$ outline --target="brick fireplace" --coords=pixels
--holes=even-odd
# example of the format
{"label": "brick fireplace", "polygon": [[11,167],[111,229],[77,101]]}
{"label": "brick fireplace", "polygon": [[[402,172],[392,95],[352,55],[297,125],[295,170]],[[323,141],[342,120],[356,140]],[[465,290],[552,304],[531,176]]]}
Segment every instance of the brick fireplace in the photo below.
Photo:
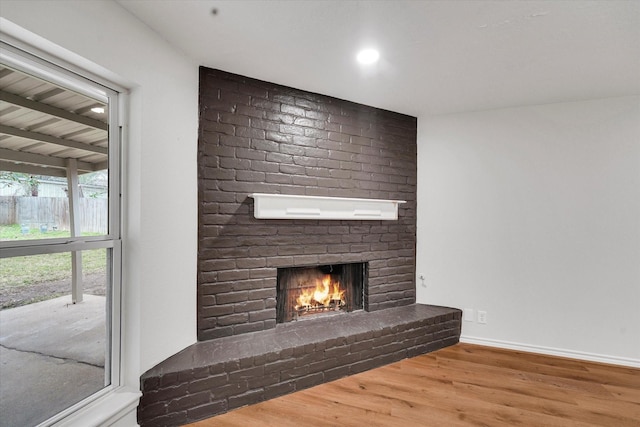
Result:
{"label": "brick fireplace", "polygon": [[[137,415],[140,425],[179,425],[337,378],[456,343],[460,333],[460,311],[455,309],[415,305],[416,189],[416,118],[203,67],[200,71],[200,122],[198,148],[199,220],[197,328],[199,342],[157,365],[140,378],[143,393]],[[277,295],[284,268],[293,271],[314,268],[332,270],[334,265],[359,265],[365,280],[355,298],[358,307],[340,311],[343,306],[338,297],[329,298],[327,305],[340,313],[319,316],[299,321],[297,315],[279,319],[282,302]],[[396,220],[255,219],[251,193],[402,200]]]}

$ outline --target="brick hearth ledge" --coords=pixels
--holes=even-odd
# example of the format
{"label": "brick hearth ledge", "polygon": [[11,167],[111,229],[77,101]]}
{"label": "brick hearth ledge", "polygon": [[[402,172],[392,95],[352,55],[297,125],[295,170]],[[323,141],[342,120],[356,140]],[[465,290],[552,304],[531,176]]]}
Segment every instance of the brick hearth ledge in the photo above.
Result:
{"label": "brick hearth ledge", "polygon": [[414,304],[371,312],[357,312],[346,315],[323,316],[279,325],[274,329],[221,338],[194,344],[162,362],[141,376],[142,397],[138,409],[138,421],[141,426],[175,426],[217,415],[239,407],[252,404],[407,358],[429,352],[458,343],[461,329],[461,311],[453,308]]}

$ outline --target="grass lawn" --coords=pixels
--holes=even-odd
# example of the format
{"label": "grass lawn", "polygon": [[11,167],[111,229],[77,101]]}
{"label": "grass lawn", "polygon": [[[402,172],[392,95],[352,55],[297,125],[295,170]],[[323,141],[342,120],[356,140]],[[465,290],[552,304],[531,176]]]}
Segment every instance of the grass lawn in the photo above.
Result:
{"label": "grass lawn", "polygon": [[[62,253],[26,256],[0,259],[0,290],[10,287],[28,286],[32,284],[71,278],[71,252]],[[69,237],[69,231],[49,231],[44,233],[32,228],[28,234],[22,234],[21,230],[19,225],[0,225],[0,241],[11,241],[44,238]],[[82,251],[83,273],[96,273],[105,271],[106,265],[106,249]],[[98,235],[97,232],[90,235]]]}
{"label": "grass lawn", "polygon": [[21,226],[18,224],[14,224],[10,225],[0,225],[0,241],[6,241],[25,240],[49,238],[66,237],[70,237],[70,232],[62,230],[48,230],[43,233],[37,228],[30,228],[26,234],[22,233]]}

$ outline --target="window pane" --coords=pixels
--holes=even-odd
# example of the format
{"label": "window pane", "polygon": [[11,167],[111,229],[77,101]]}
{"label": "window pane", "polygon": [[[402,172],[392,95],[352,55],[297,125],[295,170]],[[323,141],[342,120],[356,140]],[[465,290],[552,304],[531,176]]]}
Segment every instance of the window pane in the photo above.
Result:
{"label": "window pane", "polygon": [[4,65],[0,65],[0,88],[5,94],[0,102],[3,128],[0,137],[0,227],[0,240],[37,239],[86,235],[108,235],[108,191],[109,107],[105,97],[101,100]]}
{"label": "window pane", "polygon": [[0,313],[0,401],[1,425],[31,426],[42,422],[109,385],[110,361],[110,329],[107,315],[109,306],[111,249],[99,249],[81,252],[82,276],[79,292],[82,302],[72,304],[72,253],[62,253],[0,259],[0,269],[4,272],[0,278],[0,299],[2,306]]}

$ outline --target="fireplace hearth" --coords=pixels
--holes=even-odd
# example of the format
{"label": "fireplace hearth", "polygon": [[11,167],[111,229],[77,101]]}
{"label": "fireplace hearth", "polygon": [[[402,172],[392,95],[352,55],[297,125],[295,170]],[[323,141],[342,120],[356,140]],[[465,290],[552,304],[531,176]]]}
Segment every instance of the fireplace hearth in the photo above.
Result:
{"label": "fireplace hearth", "polygon": [[298,320],[312,316],[334,314],[349,312],[363,308],[363,294],[367,279],[367,263],[353,263],[349,264],[334,264],[310,267],[299,267],[277,268],[277,312],[276,319],[277,323],[281,323]]}
{"label": "fireplace hearth", "polygon": [[400,360],[433,351],[457,343],[460,335],[462,313],[459,309],[415,304],[371,312],[361,310],[342,316],[311,316],[307,320],[280,324],[273,329],[196,343],[167,359],[145,373],[141,379],[142,396],[138,410],[138,422],[142,427],[179,426],[247,405],[253,404]]}

